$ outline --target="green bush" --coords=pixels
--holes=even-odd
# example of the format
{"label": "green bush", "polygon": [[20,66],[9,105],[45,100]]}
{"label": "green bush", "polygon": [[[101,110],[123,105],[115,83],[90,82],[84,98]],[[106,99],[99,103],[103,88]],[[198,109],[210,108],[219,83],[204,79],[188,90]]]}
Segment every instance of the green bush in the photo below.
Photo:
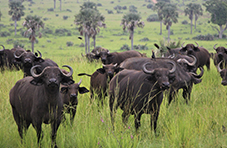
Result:
{"label": "green bush", "polygon": [[157,14],[151,14],[153,15],[149,15],[147,19],[148,23],[149,22],[159,21],[159,19]]}
{"label": "green bush", "polygon": [[192,39],[199,40],[203,40],[210,41],[214,40],[214,36],[210,34],[206,34],[208,35],[197,35],[197,36],[192,38]]}

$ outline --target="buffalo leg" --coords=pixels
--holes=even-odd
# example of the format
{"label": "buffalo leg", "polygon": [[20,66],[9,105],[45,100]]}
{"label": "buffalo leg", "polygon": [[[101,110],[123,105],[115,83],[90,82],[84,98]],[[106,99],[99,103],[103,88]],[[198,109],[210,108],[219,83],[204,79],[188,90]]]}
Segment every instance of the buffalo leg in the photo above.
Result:
{"label": "buffalo leg", "polygon": [[152,113],[151,114],[151,122],[150,120],[151,124],[151,131],[153,126],[153,128],[155,133],[156,133],[157,123],[158,118],[159,114],[159,106],[157,110],[156,110]]}
{"label": "buffalo leg", "polygon": [[134,120],[136,131],[138,130],[138,129],[141,125],[140,121],[142,114],[143,113],[138,113],[140,114],[134,114]]}
{"label": "buffalo leg", "polygon": [[194,84],[190,84],[192,85],[187,87],[188,88],[183,89],[183,96],[186,101],[187,105],[189,100],[190,102],[190,94],[191,96],[192,86]]}
{"label": "buffalo leg", "polygon": [[176,91],[171,88],[170,91],[168,99],[168,104],[170,104],[175,97],[176,95]]}
{"label": "buffalo leg", "polygon": [[109,100],[109,106],[110,110],[111,122],[114,130],[114,120],[115,116],[114,118],[115,114],[114,103],[114,96],[112,95],[110,95]]}
{"label": "buffalo leg", "polygon": [[52,147],[57,148],[56,141],[56,136],[58,128],[61,122],[59,121],[55,122],[54,121],[51,125],[52,129],[52,133],[51,137],[52,141]]}
{"label": "buffalo leg", "polygon": [[128,122],[128,119],[130,115],[128,111],[124,111],[122,114],[122,121],[126,126]]}
{"label": "buffalo leg", "polygon": [[71,109],[70,114],[70,120],[72,126],[73,124],[73,123],[75,116],[76,112],[76,108],[72,108],[74,109]]}
{"label": "buffalo leg", "polygon": [[[34,120],[32,124],[36,131],[37,135],[37,142],[40,147],[40,141],[41,141],[43,137],[42,132],[42,122],[34,122]],[[41,120],[40,119],[40,121],[41,121]]]}

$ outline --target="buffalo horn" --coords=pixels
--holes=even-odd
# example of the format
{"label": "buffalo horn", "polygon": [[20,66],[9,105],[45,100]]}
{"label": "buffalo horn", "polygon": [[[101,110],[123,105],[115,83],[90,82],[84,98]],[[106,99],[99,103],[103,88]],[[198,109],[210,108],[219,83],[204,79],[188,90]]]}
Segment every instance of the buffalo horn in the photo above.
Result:
{"label": "buffalo horn", "polygon": [[184,41],[181,45],[182,49],[183,48],[185,47],[183,46],[185,42]]}
{"label": "buffalo horn", "polygon": [[[93,56],[97,55],[91,52],[90,54]],[[98,56],[98,52],[96,52],[97,54]]]}
{"label": "buffalo horn", "polygon": [[219,73],[223,70],[222,69],[221,70],[220,65],[223,61],[223,60],[219,62],[217,66],[217,69]]}
{"label": "buffalo horn", "polygon": [[148,63],[150,62],[146,63],[142,66],[144,73],[151,74],[153,74],[155,70],[152,70],[150,71],[146,69],[146,65],[151,63]]}
{"label": "buffalo horn", "polygon": [[36,65],[32,67],[30,71],[30,72],[32,76],[32,77],[37,78],[41,76],[45,70],[46,68],[47,70],[47,66],[40,74],[35,74],[34,70],[38,67],[42,67],[40,65]]}
{"label": "buffalo horn", "polygon": [[117,63],[112,66],[116,67],[117,65]]}
{"label": "buffalo horn", "polygon": [[198,75],[195,73],[191,72],[192,75],[197,78],[201,78],[203,76],[204,70],[202,67],[199,67],[200,71],[201,71],[199,75]]}
{"label": "buffalo horn", "polygon": [[173,66],[171,70],[169,70],[169,73],[174,73],[176,69],[176,65],[173,61],[169,61],[169,64],[170,62]]}
{"label": "buffalo horn", "polygon": [[196,41],[195,43],[197,44],[197,47],[199,47],[199,45]]}
{"label": "buffalo horn", "polygon": [[195,65],[197,61],[196,57],[192,55],[187,55],[193,58],[194,59],[192,63],[191,63],[187,60],[183,58],[178,59],[177,62],[183,62],[189,65],[190,66],[194,66]]}
{"label": "buffalo horn", "polygon": [[104,64],[101,65],[105,68],[106,65]]}
{"label": "buffalo horn", "polygon": [[79,80],[78,85],[80,85],[82,81],[82,79],[80,79],[80,82]]}
{"label": "buffalo horn", "polygon": [[6,48],[2,45],[0,45],[4,48],[0,50],[0,51],[4,51],[5,49]]}
{"label": "buffalo horn", "polygon": [[17,59],[19,59],[22,55],[26,53],[26,51],[25,51],[18,56],[16,55],[17,49],[14,53],[14,57]]}
{"label": "buffalo horn", "polygon": [[71,67],[68,65],[64,65],[61,67],[65,67],[69,68],[70,72],[67,74],[65,74],[61,71],[62,74],[67,77],[71,77],[73,73],[73,71],[72,67]]}
{"label": "buffalo horn", "polygon": [[40,56],[38,57],[35,58],[42,58],[42,56],[41,52],[37,50],[37,52],[38,52]]}
{"label": "buffalo horn", "polygon": [[216,50],[215,46],[217,45],[216,43],[213,47],[215,51]]}

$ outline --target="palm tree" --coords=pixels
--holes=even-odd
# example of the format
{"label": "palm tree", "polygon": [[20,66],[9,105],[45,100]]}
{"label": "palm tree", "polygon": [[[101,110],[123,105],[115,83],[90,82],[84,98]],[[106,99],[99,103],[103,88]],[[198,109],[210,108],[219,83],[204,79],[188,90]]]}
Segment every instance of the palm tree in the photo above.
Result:
{"label": "palm tree", "polygon": [[62,2],[63,1],[59,0],[60,2],[60,10],[61,12],[62,3]]}
{"label": "palm tree", "polygon": [[100,30],[100,27],[104,27],[106,26],[104,22],[105,21],[105,17],[98,11],[95,3],[91,2],[85,2],[81,7],[79,14],[75,15],[75,19],[74,21],[77,26],[79,26],[78,31],[79,29],[80,35],[84,35],[85,41],[85,53],[90,52],[90,38],[91,36],[94,40],[94,48],[96,45],[96,36]]}
{"label": "palm tree", "polygon": [[165,26],[166,24],[166,29],[168,29],[168,43],[170,39],[170,28],[172,25],[172,23],[176,23],[178,22],[177,17],[178,19],[178,14],[176,5],[170,4],[166,4],[163,8],[163,22]]}
{"label": "palm tree", "polygon": [[160,22],[160,35],[162,35],[162,27],[163,15],[162,10],[166,3],[161,1],[159,2],[158,2],[154,5],[153,10],[156,11],[157,11]]}
{"label": "palm tree", "polygon": [[56,7],[56,0],[54,0],[54,10]]}
{"label": "palm tree", "polygon": [[[26,32],[25,30],[25,34],[27,37],[28,33],[30,33],[29,38],[31,40],[32,46],[32,52],[34,52],[34,44],[36,40],[36,32],[39,31],[40,27],[43,28],[44,28],[44,24],[42,20],[41,21],[41,17],[35,16],[37,15],[33,16],[30,15],[26,17],[24,22],[23,25],[23,26],[27,28]],[[40,39],[42,35],[40,31],[39,33],[39,37]]]}
{"label": "palm tree", "polygon": [[134,31],[136,27],[138,27],[143,28],[144,26],[145,25],[143,21],[140,21],[141,19],[140,15],[137,13],[129,12],[129,13],[124,15],[121,21],[121,25],[123,25],[123,29],[125,32],[126,28],[127,28],[127,29],[130,33],[129,39],[131,40],[131,50],[133,50],[133,45]]}
{"label": "palm tree", "polygon": [[1,20],[2,14],[0,10],[0,22]]}
{"label": "palm tree", "polygon": [[191,19],[191,35],[192,33],[193,19],[194,14],[195,16],[195,30],[196,28],[196,22],[198,18],[198,15],[202,15],[202,10],[201,5],[197,4],[189,3],[191,4],[187,4],[185,9],[184,12],[186,17],[188,14],[190,21]]}
{"label": "palm tree", "polygon": [[18,21],[20,20],[22,16],[24,16],[25,13],[22,11],[25,9],[21,2],[17,1],[10,1],[9,3],[9,7],[10,9],[8,13],[8,14],[12,16],[12,21],[13,19],[15,26],[14,24],[15,28],[15,34],[16,36],[17,28],[16,30],[17,25],[17,21]]}

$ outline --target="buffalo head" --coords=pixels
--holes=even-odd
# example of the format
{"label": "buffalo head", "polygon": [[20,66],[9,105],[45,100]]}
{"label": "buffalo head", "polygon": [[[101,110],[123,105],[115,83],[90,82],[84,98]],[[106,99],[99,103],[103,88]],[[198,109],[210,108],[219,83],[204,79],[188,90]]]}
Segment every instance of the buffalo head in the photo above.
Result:
{"label": "buffalo head", "polygon": [[182,45],[184,44],[183,42],[181,46],[183,47],[180,49],[180,52],[187,52],[187,54],[194,54],[194,52],[196,52],[200,51],[198,43],[196,41],[197,46],[194,46],[194,44],[188,44],[185,46]]}
{"label": "buffalo head", "polygon": [[106,74],[109,79],[111,80],[114,75],[115,74],[124,69],[116,66],[118,65],[116,64],[113,65],[111,62],[111,64],[105,65],[103,63],[103,68],[96,69],[98,70],[96,71],[102,74]]}
{"label": "buffalo head", "polygon": [[70,69],[70,72],[67,74],[66,74],[58,67],[51,67],[49,66],[43,69],[43,70],[40,74],[36,74],[35,71],[36,68],[41,66],[39,65],[35,65],[37,66],[33,66],[30,71],[33,78],[34,78],[30,83],[34,85],[40,85],[44,84],[46,87],[48,89],[52,91],[59,91],[58,88],[60,87],[60,83],[64,85],[69,85],[74,83],[75,82],[71,79],[72,73],[73,75],[73,70],[70,66],[66,65],[62,66]]}
{"label": "buffalo head", "polygon": [[96,59],[99,59],[100,58],[103,64],[108,64],[109,62],[109,58],[110,58],[114,55],[110,54],[110,52],[108,50],[106,51],[96,52],[98,53],[94,54]]}
{"label": "buffalo head", "polygon": [[176,65],[173,61],[169,61],[169,63],[173,65],[172,69],[170,70],[166,68],[156,68],[152,70],[148,70],[146,67],[147,64],[149,64],[149,63],[145,63],[143,66],[143,72],[150,75],[150,76],[147,77],[147,80],[150,81],[155,81],[156,85],[158,85],[158,87],[162,90],[167,89],[169,88],[171,83],[174,81],[175,75],[174,73],[176,69]]}
{"label": "buffalo head", "polygon": [[225,68],[226,69],[221,69],[220,66],[223,61],[222,61],[218,63],[217,68],[218,72],[219,72],[222,79],[222,80],[221,84],[225,86],[227,85],[227,69]]}
{"label": "buffalo head", "polygon": [[216,50],[217,54],[217,56],[221,59],[223,59],[224,54],[227,54],[227,49],[224,47],[218,47],[216,48],[216,44],[217,45],[216,43],[213,48],[215,49],[213,50]]}

